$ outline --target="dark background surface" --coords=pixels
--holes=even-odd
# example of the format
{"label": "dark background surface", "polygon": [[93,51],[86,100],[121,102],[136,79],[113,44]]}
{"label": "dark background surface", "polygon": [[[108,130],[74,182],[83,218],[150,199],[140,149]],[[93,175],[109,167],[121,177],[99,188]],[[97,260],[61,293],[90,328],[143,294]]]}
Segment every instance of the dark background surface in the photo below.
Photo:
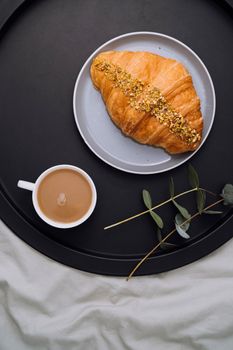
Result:
{"label": "dark background surface", "polygon": [[[127,0],[123,1],[109,0],[70,1],[58,0],[26,1],[3,29],[0,40],[0,106],[1,114],[0,147],[1,179],[2,191],[8,202],[13,204],[17,212],[4,214],[5,201],[2,205],[2,217],[17,234],[33,246],[54,258],[71,265],[92,271],[94,268],[82,266],[78,257],[63,246],[79,252],[94,253],[98,256],[125,258],[123,270],[127,271],[128,258],[144,255],[155,243],[156,237],[153,223],[149,217],[144,217],[109,231],[104,231],[103,227],[144,209],[141,198],[141,190],[145,188],[151,191],[155,203],[168,198],[168,180],[170,175],[174,177],[177,192],[187,189],[186,164],[166,173],[146,176],[125,173],[110,167],[95,156],[84,143],[76,128],[72,108],[73,89],[77,75],[88,56],[99,46],[109,39],[127,32],[140,31],[149,31],[160,32],[175,37],[189,46],[200,56],[210,73],[216,90],[217,104],[216,117],[213,128],[207,140],[201,149],[191,160],[201,177],[201,185],[218,193],[226,182],[233,182],[232,150],[233,144],[232,132],[233,128],[232,107],[233,47],[233,26],[231,13],[216,1],[198,0]],[[90,174],[96,184],[98,195],[97,207],[90,219],[79,227],[68,230],[62,230],[51,228],[39,219],[33,209],[30,192],[19,190],[16,186],[18,179],[33,181],[48,167],[62,163],[73,164],[82,168]],[[193,224],[191,234],[194,243],[204,235],[207,228],[215,224],[220,218],[209,216]],[[164,234],[170,229],[176,210],[167,206],[159,212],[167,224]],[[4,19],[18,1],[3,2],[1,15]],[[193,250],[189,258],[182,259],[174,255],[181,265],[197,258]],[[167,269],[176,266],[169,255]],[[202,253],[202,255],[217,247],[210,244]],[[182,239],[176,236],[173,240],[180,245],[184,245]],[[59,254],[53,241],[61,244]],[[53,239],[48,244],[46,237]],[[181,203],[191,202],[187,199]],[[59,256],[63,253],[67,258]],[[164,253],[163,262],[167,258]],[[190,210],[196,210],[191,205]],[[157,266],[154,271],[160,270]]]}

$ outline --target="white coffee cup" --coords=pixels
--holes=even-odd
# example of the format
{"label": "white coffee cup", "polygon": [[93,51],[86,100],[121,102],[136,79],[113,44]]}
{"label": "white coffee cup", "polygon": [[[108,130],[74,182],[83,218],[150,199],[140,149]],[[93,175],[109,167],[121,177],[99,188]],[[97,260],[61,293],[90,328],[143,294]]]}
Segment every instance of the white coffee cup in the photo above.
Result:
{"label": "white coffee cup", "polygon": [[[17,186],[20,188],[32,191],[32,200],[34,208],[40,218],[48,224],[55,227],[64,229],[67,228],[71,228],[77,226],[81,224],[89,218],[93,211],[95,207],[97,199],[97,194],[96,189],[94,183],[89,175],[82,169],[72,165],[61,164],[63,165],[57,165],[50,168],[44,171],[37,179],[35,183],[32,183],[27,181],[19,180]],[[38,189],[40,185],[42,180],[49,174],[54,171],[58,170],[61,169],[69,169],[75,171],[80,174],[86,179],[90,186],[92,193],[92,199],[91,204],[88,210],[79,220],[67,223],[58,222],[52,220],[45,215],[40,208],[38,201],[37,195],[38,193]]]}

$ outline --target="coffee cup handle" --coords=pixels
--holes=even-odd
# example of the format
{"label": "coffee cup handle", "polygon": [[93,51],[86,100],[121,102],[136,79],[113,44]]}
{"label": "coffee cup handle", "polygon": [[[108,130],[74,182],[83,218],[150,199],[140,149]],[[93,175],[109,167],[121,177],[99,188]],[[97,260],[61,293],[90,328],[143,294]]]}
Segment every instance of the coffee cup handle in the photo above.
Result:
{"label": "coffee cup handle", "polygon": [[24,189],[32,191],[34,190],[35,184],[27,181],[19,180],[17,184],[18,187]]}

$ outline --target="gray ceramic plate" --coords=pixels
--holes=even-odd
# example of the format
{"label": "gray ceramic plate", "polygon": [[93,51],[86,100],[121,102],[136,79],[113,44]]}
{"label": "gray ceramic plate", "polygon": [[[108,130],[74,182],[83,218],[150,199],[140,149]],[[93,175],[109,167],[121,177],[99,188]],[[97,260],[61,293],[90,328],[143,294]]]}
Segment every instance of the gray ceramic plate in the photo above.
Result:
{"label": "gray ceramic plate", "polygon": [[[159,33],[147,32],[134,32],[117,37],[107,42],[97,49],[87,60],[81,70],[76,81],[73,99],[73,106],[76,123],[80,133],[88,147],[100,158],[105,162],[118,169],[128,172],[140,174],[152,174],[167,171],[185,162],[193,156],[200,148],[205,141],[211,129],[213,123],[215,112],[215,92],[211,78],[205,66],[198,56],[188,47],[181,42],[171,37]],[[94,57],[101,52],[109,50],[147,51],[177,60],[184,64],[192,76],[195,87],[201,101],[201,109],[204,120],[203,140],[199,148],[195,152],[178,155],[170,155],[162,149],[140,144],[125,136],[122,133],[113,123],[109,117],[99,92],[93,87],[89,72],[91,63]]]}

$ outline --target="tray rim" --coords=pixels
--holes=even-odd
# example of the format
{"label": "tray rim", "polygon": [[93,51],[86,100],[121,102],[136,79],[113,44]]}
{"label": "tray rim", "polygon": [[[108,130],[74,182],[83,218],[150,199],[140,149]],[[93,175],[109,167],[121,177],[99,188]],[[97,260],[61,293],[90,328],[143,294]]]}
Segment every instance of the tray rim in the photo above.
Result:
{"label": "tray rim", "polygon": [[[105,258],[91,254],[89,254],[74,250],[57,242],[46,236],[38,230],[28,221],[20,213],[4,192],[4,189],[0,183],[0,206],[1,210],[0,215],[2,220],[13,233],[37,251],[53,260],[71,267],[91,273],[115,276],[127,276],[128,273],[125,270],[125,262],[126,260],[130,271],[129,262],[134,267],[138,259],[113,259]],[[217,225],[217,227],[207,235],[198,240],[198,244],[194,242],[187,246],[181,248],[165,255],[152,256],[147,260],[135,274],[135,276],[154,274],[172,270],[184,266],[197,260],[209,254],[228,241],[233,236],[231,219],[233,216],[233,208],[226,216],[226,220]],[[0,24],[0,35],[5,26],[17,10],[19,10],[26,2],[30,3],[30,0],[18,0],[13,4],[8,2],[10,8]],[[178,253],[183,259],[177,259],[171,268],[165,259],[169,256],[173,256]],[[67,262],[67,256],[59,255],[60,249],[63,254],[64,250],[70,254]],[[192,259],[186,259],[190,250],[192,250]],[[39,245],[35,244],[34,235],[36,235]],[[111,269],[106,270],[106,259]],[[95,259],[98,259],[98,267]],[[12,216],[15,220],[13,223]],[[22,231],[17,229],[22,228]],[[92,268],[90,272],[90,265]],[[155,263],[159,260],[158,264]]]}
{"label": "tray rim", "polygon": [[[32,248],[51,259],[70,267],[91,273],[103,275],[126,277],[130,271],[141,258],[114,258],[104,257],[75,250],[51,239],[38,230],[19,213],[12,203],[9,202],[1,190],[0,197],[1,219],[15,234]],[[206,234],[200,239],[178,249],[165,254],[152,256],[136,271],[135,276],[151,275],[169,271],[182,267],[210,254],[233,237],[233,233],[230,229],[232,226],[233,209],[226,214],[226,219],[218,225],[215,225],[215,229]],[[15,222],[11,222],[11,226],[7,223],[9,216],[11,219],[13,214]],[[24,230],[23,234],[18,230],[19,226]],[[128,270],[126,273],[125,262],[128,264]],[[188,257],[190,252],[192,252],[192,258]],[[179,255],[179,260],[173,258]],[[35,244],[35,234],[37,243]],[[108,267],[106,270],[106,260]],[[68,253],[68,257],[65,253],[64,252]],[[2,214],[4,210],[4,216]]]}

